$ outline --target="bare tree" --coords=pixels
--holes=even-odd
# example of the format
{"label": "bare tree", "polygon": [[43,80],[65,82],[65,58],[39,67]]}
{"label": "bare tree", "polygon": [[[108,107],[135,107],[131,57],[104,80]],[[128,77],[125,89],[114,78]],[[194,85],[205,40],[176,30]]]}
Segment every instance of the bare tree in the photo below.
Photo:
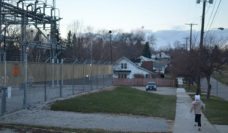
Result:
{"label": "bare tree", "polygon": [[222,69],[223,65],[227,63],[227,57],[224,52],[217,46],[213,46],[215,47],[206,47],[202,48],[201,55],[201,59],[202,63],[201,70],[202,71],[204,75],[207,80],[208,87],[207,92],[207,99],[209,99],[211,94],[211,82],[210,84],[211,75],[216,71],[218,71]]}
{"label": "bare tree", "polygon": [[[141,55],[143,48],[146,42],[146,38],[144,33],[142,32],[137,32],[137,31],[129,33],[124,33],[120,31],[113,31],[111,35],[111,41],[110,38],[110,34],[107,30],[103,30],[98,32],[93,32],[92,28],[87,28],[84,33],[76,34],[73,33],[70,38],[70,41],[71,39],[73,45],[65,50],[64,53],[64,57],[67,58],[72,58],[80,60],[78,61],[87,60],[91,60],[91,53],[92,55],[93,60],[97,61],[101,61],[110,62],[111,57],[112,55],[113,62],[114,61],[123,56],[130,58],[130,59],[138,57]],[[150,38],[153,42],[154,38],[151,33]],[[69,38],[68,36],[68,39],[64,41],[68,43]],[[111,56],[110,50],[111,52],[110,48],[112,48],[112,54]],[[111,42],[111,47],[110,44],[110,40]],[[73,31],[75,30],[70,30]]]}
{"label": "bare tree", "polygon": [[203,78],[204,76],[207,80],[208,87],[207,92],[207,97],[209,100],[211,93],[211,86],[210,82],[211,76],[215,71],[218,71],[222,69],[223,65],[228,63],[227,52],[227,50],[225,50],[218,46],[222,44],[222,42],[221,41],[217,41],[215,38],[211,37],[207,39],[207,46],[205,46],[200,49],[194,49],[190,51],[186,51],[186,50],[182,48],[176,49],[171,52],[172,57],[171,64],[172,71],[175,76],[182,76],[190,79],[196,82],[197,84],[197,92],[195,93],[199,94],[201,93],[200,82],[200,81],[199,77]]}

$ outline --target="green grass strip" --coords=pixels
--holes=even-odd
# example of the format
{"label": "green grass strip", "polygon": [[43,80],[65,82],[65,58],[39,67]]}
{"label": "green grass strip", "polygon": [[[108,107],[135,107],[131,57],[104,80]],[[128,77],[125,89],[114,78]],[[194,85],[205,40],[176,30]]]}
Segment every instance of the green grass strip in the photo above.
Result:
{"label": "green grass strip", "polygon": [[122,114],[139,115],[165,118],[170,120],[174,120],[175,116],[176,104],[176,96],[164,96],[145,92],[128,87],[117,87],[117,88],[111,91],[105,91],[89,94],[62,101],[59,101],[55,103],[51,106],[51,110],[60,111],[82,112],[87,113],[107,113]]}

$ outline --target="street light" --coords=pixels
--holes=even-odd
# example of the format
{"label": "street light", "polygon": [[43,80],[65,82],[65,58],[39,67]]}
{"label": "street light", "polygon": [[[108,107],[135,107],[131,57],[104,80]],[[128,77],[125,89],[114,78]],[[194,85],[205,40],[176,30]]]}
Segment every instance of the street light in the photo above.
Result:
{"label": "street light", "polygon": [[220,30],[224,30],[224,28],[222,27],[217,28]]}
{"label": "street light", "polygon": [[[213,0],[210,0],[208,1],[211,5],[213,2]],[[203,0],[197,0],[197,4],[198,4]],[[206,0],[204,0],[205,1],[206,3]]]}
{"label": "street light", "polygon": [[110,38],[110,60],[112,65],[112,42],[111,44],[112,38],[112,32],[113,31],[109,30]]}

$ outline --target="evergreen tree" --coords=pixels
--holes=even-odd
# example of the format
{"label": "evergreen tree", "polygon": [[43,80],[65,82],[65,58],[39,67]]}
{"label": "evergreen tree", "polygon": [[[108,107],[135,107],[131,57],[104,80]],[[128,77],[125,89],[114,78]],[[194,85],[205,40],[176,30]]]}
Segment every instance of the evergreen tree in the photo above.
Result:
{"label": "evergreen tree", "polygon": [[147,41],[146,44],[144,46],[142,54],[144,57],[151,58],[151,53],[150,49],[149,44]]}
{"label": "evergreen tree", "polygon": [[72,45],[75,46],[77,42],[75,41],[77,41],[76,34],[74,32],[72,39]]}
{"label": "evergreen tree", "polygon": [[72,35],[71,31],[69,31],[67,37],[67,47],[70,47],[72,44]]}

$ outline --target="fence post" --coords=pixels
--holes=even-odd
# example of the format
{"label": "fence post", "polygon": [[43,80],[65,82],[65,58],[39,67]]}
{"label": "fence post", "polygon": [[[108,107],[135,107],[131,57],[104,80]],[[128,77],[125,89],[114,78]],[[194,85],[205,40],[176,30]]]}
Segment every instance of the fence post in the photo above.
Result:
{"label": "fence post", "polygon": [[72,73],[72,77],[71,82],[72,80],[71,84],[72,82],[72,95],[76,94],[75,93],[74,90],[74,74],[75,72],[74,68],[75,62],[73,62],[72,70],[73,68]]}
{"label": "fence post", "polygon": [[[62,74],[58,73],[59,69],[59,63],[60,65],[60,69],[61,69],[61,60],[57,59],[56,62],[56,76],[55,74],[56,82],[56,87],[60,87],[61,82],[60,84],[59,82],[61,81],[58,79],[61,79],[61,75]],[[61,70],[60,70],[60,71],[61,71]]]}
{"label": "fence post", "polygon": [[55,84],[54,79],[55,76],[54,73],[55,70],[54,69],[55,65],[54,67],[55,61],[54,59],[51,59],[52,65],[52,88],[54,89]]}
{"label": "fence post", "polygon": [[2,93],[2,97],[1,110],[1,115],[5,115],[4,114],[6,111],[6,102],[7,92],[6,94],[7,88],[6,87],[2,87],[1,89]]}
{"label": "fence post", "polygon": [[28,57],[27,50],[28,50],[26,46],[26,45],[23,47],[25,51],[24,54],[24,96],[23,103],[23,107],[26,108],[27,104],[27,96],[28,82]]}
{"label": "fence post", "polygon": [[63,64],[63,59],[61,59],[60,72],[61,83],[60,84],[60,97],[62,97],[62,93],[63,81],[62,71],[63,69],[62,70]]}
{"label": "fence post", "polygon": [[92,88],[90,88],[92,92],[93,88],[93,78],[92,80],[93,77],[92,76],[93,72],[92,71],[93,67],[91,63],[90,66],[90,79],[89,77],[90,81],[90,87]]}
{"label": "fence post", "polygon": [[99,84],[100,80],[99,82],[100,76],[101,75],[97,75],[97,89],[100,89],[100,84],[99,86],[100,82]]}
{"label": "fence post", "polygon": [[85,92],[85,88],[86,80],[85,72],[84,63],[82,66],[83,71],[82,69],[83,73],[82,81],[83,79],[82,83],[83,81],[83,92]]}
{"label": "fence post", "polygon": [[98,86],[99,82],[99,78],[98,69],[98,65],[96,65],[96,88],[98,91],[99,88],[99,84]]}
{"label": "fence post", "polygon": [[102,80],[103,88],[102,86],[103,90],[105,88],[104,81],[104,73],[102,76]]}
{"label": "fence post", "polygon": [[47,99],[47,65],[48,64],[44,63],[45,67],[44,65],[45,73],[44,81],[45,79],[44,83],[45,87],[44,85],[44,100],[46,103]]}

